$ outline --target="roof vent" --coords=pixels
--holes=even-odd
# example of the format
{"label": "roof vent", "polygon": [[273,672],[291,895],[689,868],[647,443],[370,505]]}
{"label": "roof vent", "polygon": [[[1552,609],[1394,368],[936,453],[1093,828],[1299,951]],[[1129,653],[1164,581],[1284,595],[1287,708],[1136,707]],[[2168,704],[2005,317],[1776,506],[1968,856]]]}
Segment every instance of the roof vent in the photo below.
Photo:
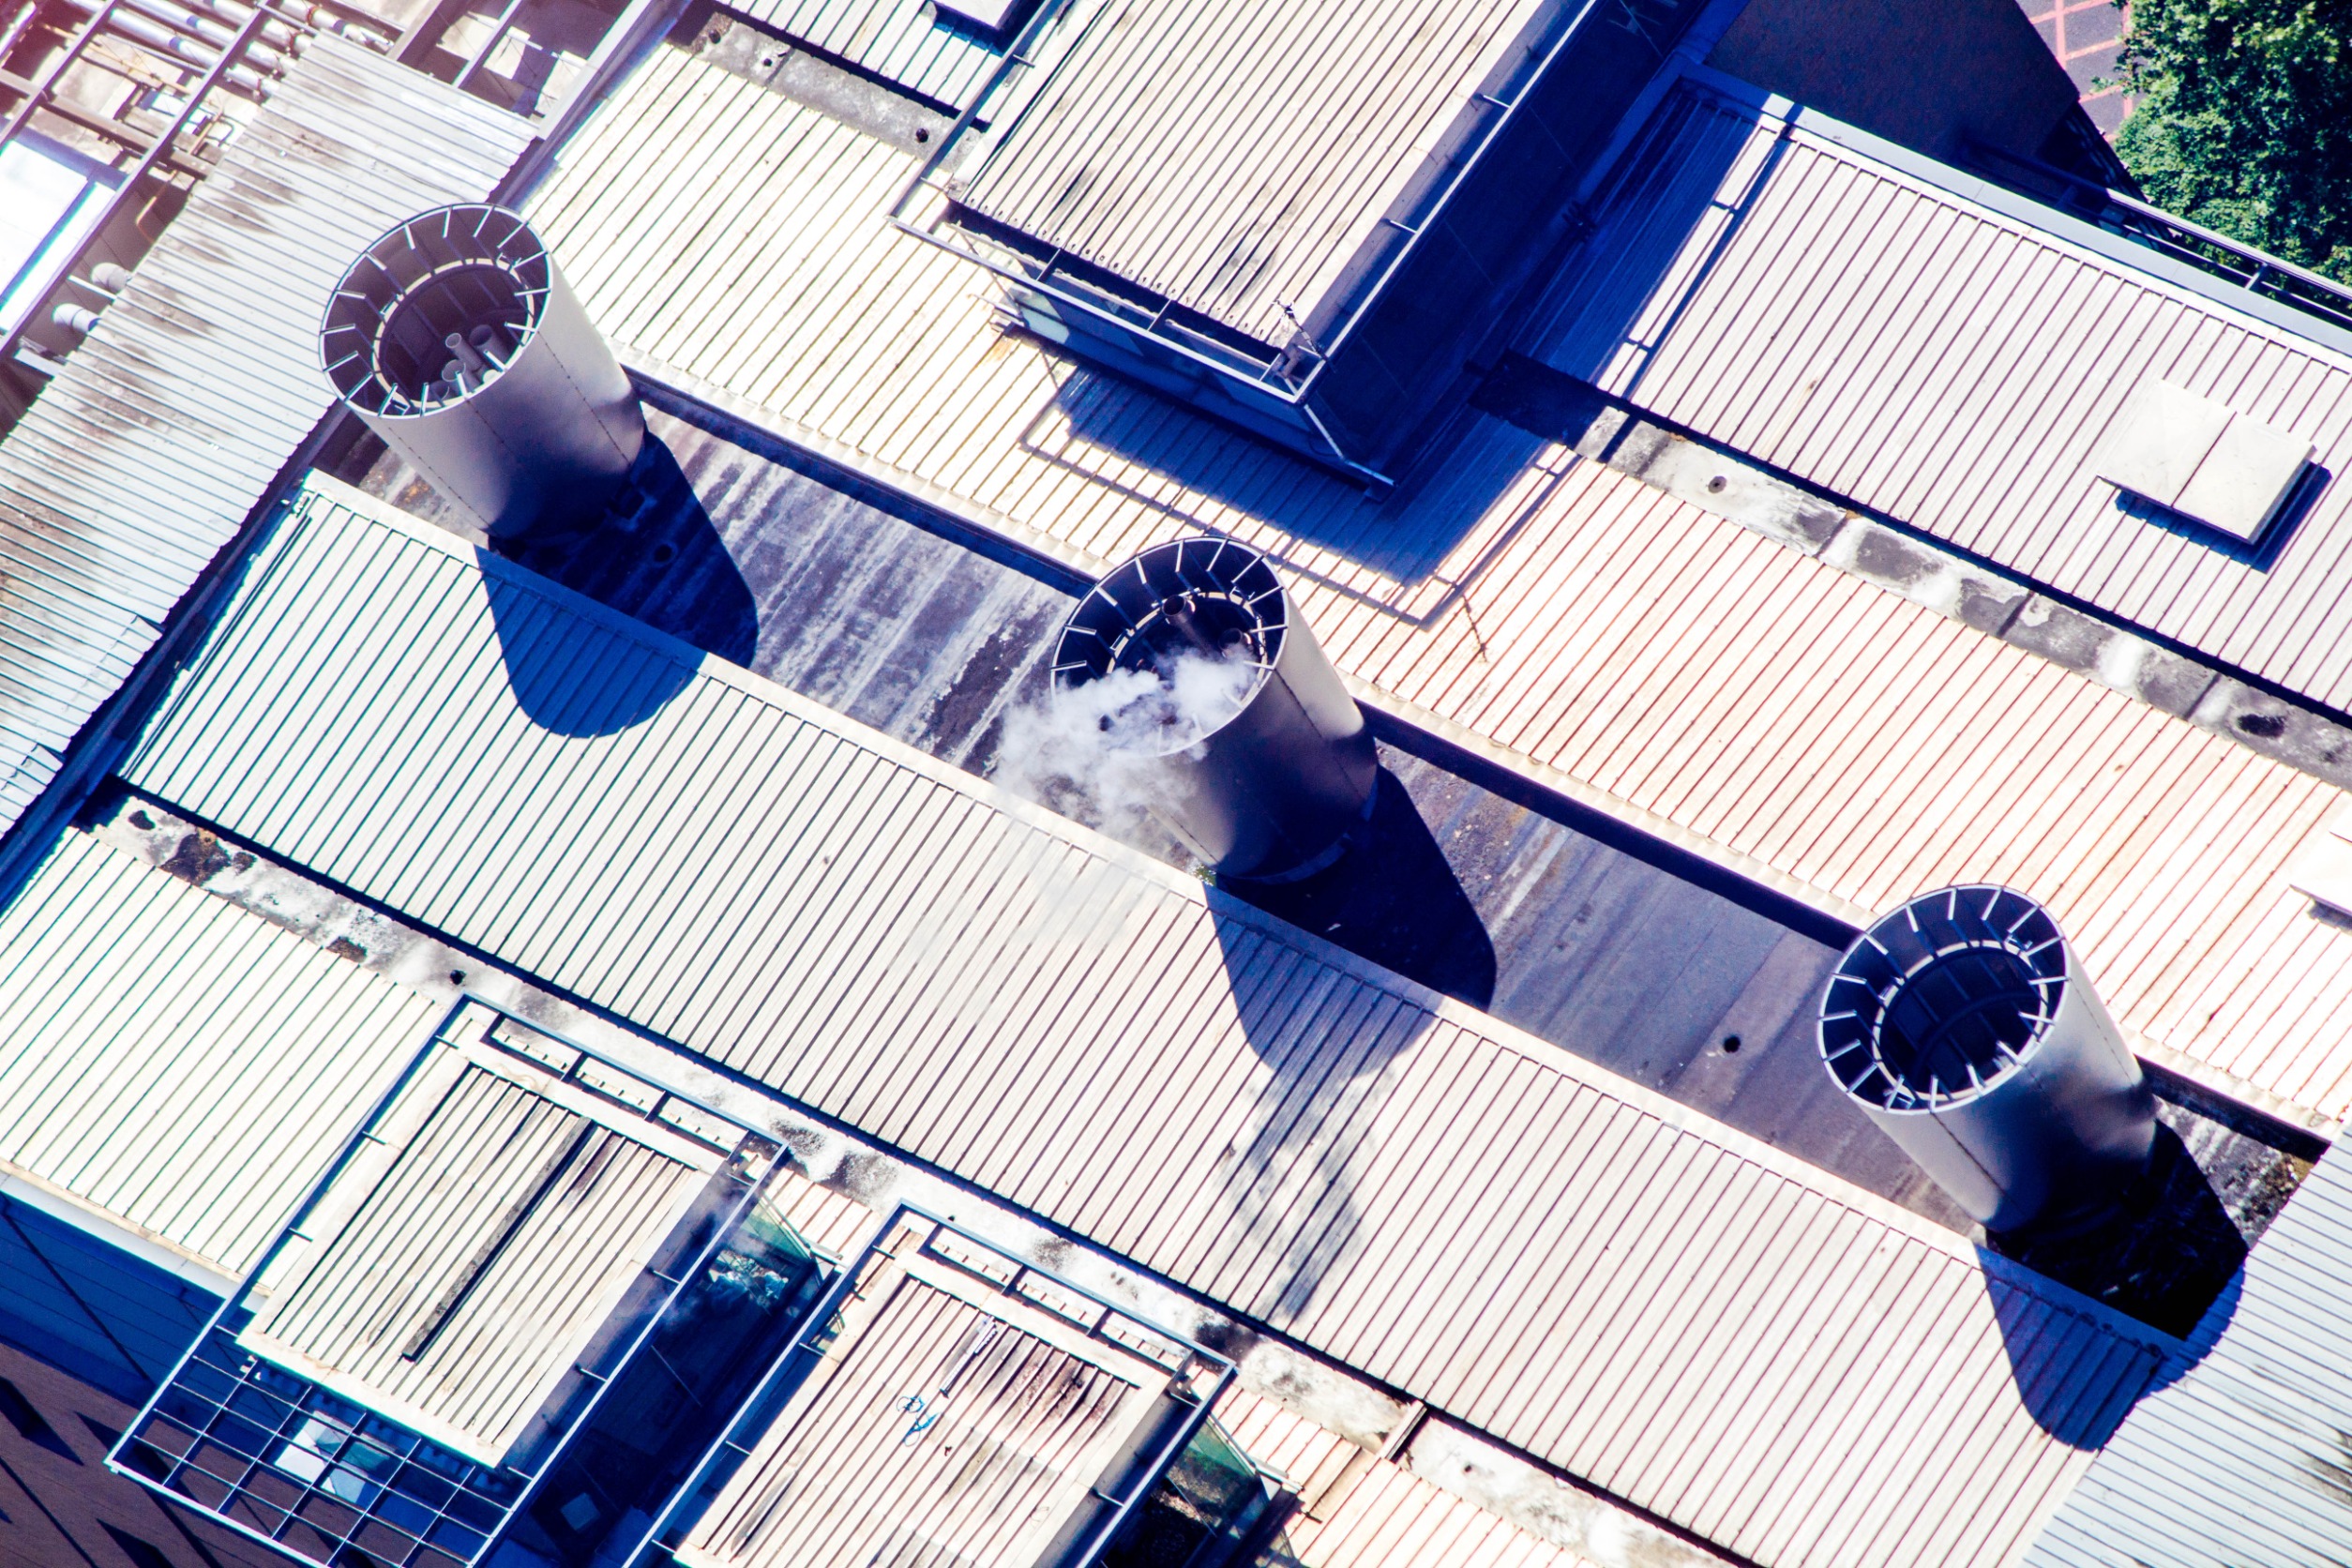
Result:
{"label": "roof vent", "polygon": [[1255,550],[1230,540],[1195,536],[1153,546],[1104,577],[1075,609],[1057,643],[1052,675],[1058,697],[1099,682],[1117,681],[1133,691],[1099,688],[1090,695],[1104,702],[1100,724],[1111,745],[1155,761],[1163,787],[1153,796],[1152,810],[1210,867],[1225,875],[1267,878],[1303,876],[1335,860],[1350,830],[1369,813],[1378,771],[1373,744],[1362,712],[1291,604],[1270,562]]}
{"label": "roof vent", "polygon": [[1970,1214],[1996,1231],[2014,1231],[2097,1209],[2147,1163],[2154,1137],[2154,1104],[2140,1069],[2050,914],[2026,896],[1998,886],[1970,884],[1914,897],[1862,933],[1839,964],[1821,1003],[1819,1041],[1824,1062],[1842,1089]]}
{"label": "roof vent", "polygon": [[2227,406],[2167,382],[2144,383],[2120,410],[2093,456],[2095,475],[2200,523],[2249,543],[2259,537],[2292,496],[2314,452],[2312,444],[2231,410]]}
{"label": "roof vent", "polygon": [[2340,913],[2352,915],[2352,815],[2332,822],[2312,837],[2288,867],[2288,882],[2294,890]]}
{"label": "roof vent", "polygon": [[381,439],[494,535],[517,536],[540,527],[576,526],[595,520],[627,475],[646,431],[635,391],[536,236],[520,216],[494,206],[464,204],[418,214],[380,237],[354,261],[330,300],[322,327],[322,361],[340,398]]}

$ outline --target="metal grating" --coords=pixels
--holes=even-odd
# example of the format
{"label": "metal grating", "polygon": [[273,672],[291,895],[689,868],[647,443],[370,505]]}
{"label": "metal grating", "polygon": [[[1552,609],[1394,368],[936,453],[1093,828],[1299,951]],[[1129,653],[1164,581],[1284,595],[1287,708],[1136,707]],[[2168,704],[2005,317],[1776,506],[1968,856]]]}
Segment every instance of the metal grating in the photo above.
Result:
{"label": "metal grating", "polygon": [[[465,1568],[494,1548],[541,1480],[565,1459],[576,1436],[595,1424],[607,1392],[628,1376],[656,1335],[728,1261],[727,1246],[748,1223],[782,1228],[758,1202],[776,1164],[774,1147],[737,1123],[628,1075],[595,1055],[473,1001],[453,1008],[408,1070],[354,1134],[281,1231],[117,1441],[107,1465],[300,1560],[346,1567],[354,1550],[383,1568]],[[539,1331],[561,1361],[555,1380],[532,1387],[537,1421],[496,1454],[469,1453],[417,1428],[436,1420],[430,1408],[396,1396],[371,1398],[372,1379],[295,1355],[257,1331],[285,1304],[263,1299],[286,1283],[272,1268],[315,1240],[351,1234],[350,1195],[337,1199],[337,1183],[372,1150],[399,1141],[406,1101],[444,1107],[454,1097],[445,1066],[454,1054],[469,1071],[481,1051],[503,1051],[572,1094],[608,1101],[615,1117],[668,1126],[671,1140],[731,1141],[731,1154],[712,1177],[710,1221],[651,1259],[626,1248],[628,1290],[598,1289],[593,1304],[611,1316],[582,1337],[576,1303],[548,1317],[526,1296],[496,1310],[506,1341]],[[514,1384],[513,1367],[457,1361],[438,1367],[439,1386],[459,1397],[476,1380]],[[415,1285],[395,1266],[387,1272],[395,1287]],[[416,1163],[404,1149],[393,1157],[396,1169]],[[813,1256],[792,1237],[798,1257]]]}
{"label": "metal grating", "polygon": [[116,1453],[120,1463],[142,1479],[292,1554],[322,1563],[340,1561],[347,1547],[390,1568],[455,1568],[475,1560],[520,1499],[529,1475],[468,1460],[264,1360],[219,1327],[208,1331]]}

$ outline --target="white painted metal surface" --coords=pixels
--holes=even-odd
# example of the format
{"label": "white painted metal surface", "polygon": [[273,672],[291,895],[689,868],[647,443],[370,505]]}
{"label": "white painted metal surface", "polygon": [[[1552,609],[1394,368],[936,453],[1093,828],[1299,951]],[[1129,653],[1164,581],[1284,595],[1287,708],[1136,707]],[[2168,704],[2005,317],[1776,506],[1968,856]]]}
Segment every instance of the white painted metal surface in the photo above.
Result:
{"label": "white painted metal surface", "polygon": [[538,1063],[479,1047],[437,1046],[256,1283],[253,1319],[239,1339],[270,1359],[483,1464],[498,1465],[576,1364],[706,1184],[720,1153],[565,1082]]}
{"label": "white painted metal surface", "polygon": [[[1557,286],[1566,312],[1541,356],[1681,426],[2340,710],[2352,701],[2352,488],[2340,479],[2352,459],[2352,360],[2310,339],[1967,199],[1796,123],[1692,86],[1664,109],[1583,254]],[[2123,508],[2088,460],[2123,402],[2149,379],[2161,379],[2313,444],[2332,478],[2274,553],[2262,556],[2151,523]]]}
{"label": "white painted metal surface", "polygon": [[1314,322],[1361,254],[1412,220],[1411,201],[1440,179],[1446,158],[1494,107],[1477,94],[1506,98],[1512,74],[1575,10],[1536,0],[1470,0],[1437,8],[1409,0],[1265,6],[1250,0],[1076,0],[1056,23],[1037,78],[1016,87],[988,156],[970,172],[962,200],[979,212],[1266,342],[1284,344],[1301,322]]}
{"label": "white painted metal surface", "polygon": [[2142,1402],[2025,1559],[2027,1568],[2231,1568],[2258,1561],[2268,1568],[2334,1568],[2352,1538],[2352,1494],[2344,1485],[2346,1430],[2352,1430],[2352,1306],[2341,1285],[2352,1266],[2352,1161],[2341,1147],[2323,1156],[2255,1248],[2236,1288],[2225,1291],[2166,1369],[2164,1387]]}
{"label": "white painted metal surface", "polygon": [[2092,470],[2099,477],[2170,507],[2179,500],[2234,417],[2228,406],[2159,380],[2143,383],[2118,412],[2092,455]]}
{"label": "white painted metal surface", "polygon": [[101,1210],[233,1277],[250,1268],[346,1138],[418,1048],[438,1010],[422,996],[79,832],[69,830],[0,918],[0,1165]]}
{"label": "white painted metal surface", "polygon": [[400,217],[430,205],[486,195],[523,148],[531,129],[521,119],[328,34],[319,36],[196,191],[91,333],[0,446],[0,829],[14,822],[46,782],[72,737],[126,678],[167,613],[236,530],[331,400],[315,351],[319,314],[348,257]]}
{"label": "white painted metal surface", "polygon": [[267,549],[127,768],[140,788],[786,1093],[1762,1563],[1998,1562],[2057,1500],[2169,1342],[1662,1097],[1366,965],[990,787],[354,496],[316,490]]}
{"label": "white painted metal surface", "polygon": [[2314,835],[2289,868],[2288,881],[2294,891],[2341,914],[2352,917],[2352,817],[2339,818]]}
{"label": "white painted metal surface", "polygon": [[[2058,914],[2123,1026],[2143,1038],[2334,1119],[2352,1112],[2352,932],[2315,917],[2285,869],[2344,792],[1499,422],[1482,422],[1421,491],[1388,505],[1132,387],[1074,369],[996,331],[987,286],[953,259],[889,230],[881,216],[913,165],[894,148],[667,50],[628,83],[572,152],[533,213],[613,339],[749,405],[809,442],[1050,550],[1092,574],[1156,539],[1204,530],[1230,532],[1278,558],[1335,662],[1389,704],[1584,798],[1851,914],[1880,911],[1928,886],[1985,880],[2027,888]],[[763,158],[749,174],[732,150],[757,146]]]}
{"label": "white painted metal surface", "polygon": [[2225,404],[2160,380],[2143,383],[2118,413],[2092,453],[2092,472],[2119,488],[2250,543],[2256,541],[2298,490],[2313,454],[2311,443],[2233,411]]}

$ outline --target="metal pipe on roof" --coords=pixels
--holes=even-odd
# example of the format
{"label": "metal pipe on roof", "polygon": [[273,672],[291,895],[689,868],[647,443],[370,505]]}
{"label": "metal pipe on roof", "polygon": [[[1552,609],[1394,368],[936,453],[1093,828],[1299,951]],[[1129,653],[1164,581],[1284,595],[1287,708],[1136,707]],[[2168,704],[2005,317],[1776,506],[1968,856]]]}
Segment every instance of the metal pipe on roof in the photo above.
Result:
{"label": "metal pipe on roof", "polygon": [[[292,53],[298,53],[305,35],[297,24],[282,20],[274,9],[259,34],[260,38],[271,47]],[[241,26],[257,8],[231,0],[188,0],[188,4],[227,24],[232,29]]]}
{"label": "metal pipe on roof", "polygon": [[377,434],[494,535],[512,538],[543,527],[576,527],[595,520],[626,478],[646,438],[644,420],[634,389],[534,232],[515,213],[470,203],[422,213],[382,235],[354,260],[329,302],[321,329],[322,362],[339,397]]}
{"label": "metal pipe on roof", "polygon": [[1152,775],[1148,808],[1209,867],[1226,876],[1284,880],[1309,874],[1335,859],[1372,807],[1379,764],[1364,716],[1296,610],[1268,558],[1230,539],[1189,536],[1151,547],[1101,579],[1071,614],[1058,641],[1051,672],[1058,704],[1090,694],[1105,746]]}
{"label": "metal pipe on roof", "polygon": [[[205,0],[192,0],[187,5],[175,5],[167,0],[121,0],[122,6],[167,26],[178,34],[217,51],[231,46],[247,17],[225,19],[220,8]],[[297,51],[298,35],[279,22],[264,20],[256,36],[262,40],[247,48],[243,60],[282,75],[289,56]],[[87,0],[72,0],[76,5],[84,5]]]}
{"label": "metal pipe on roof", "polygon": [[1822,1060],[1842,1090],[1970,1214],[1995,1232],[2054,1227],[2101,1209],[2149,1161],[2155,1128],[2153,1097],[2143,1072],[2052,916],[2033,899],[2004,887],[1978,884],[1944,889],[1911,899],[1865,930],[1843,957],[1820,1003],[1817,1026]]}
{"label": "metal pipe on roof", "polygon": [[[103,18],[103,28],[194,69],[210,70],[220,58],[224,45],[177,30],[152,16],[152,10],[161,8],[158,0],[115,0]],[[264,98],[271,88],[271,79],[247,64],[232,64],[219,78],[224,83],[253,98]],[[282,70],[282,61],[271,53],[248,48],[246,58],[260,57],[257,62],[272,71]],[[102,0],[67,0],[78,9],[94,16],[100,12]]]}

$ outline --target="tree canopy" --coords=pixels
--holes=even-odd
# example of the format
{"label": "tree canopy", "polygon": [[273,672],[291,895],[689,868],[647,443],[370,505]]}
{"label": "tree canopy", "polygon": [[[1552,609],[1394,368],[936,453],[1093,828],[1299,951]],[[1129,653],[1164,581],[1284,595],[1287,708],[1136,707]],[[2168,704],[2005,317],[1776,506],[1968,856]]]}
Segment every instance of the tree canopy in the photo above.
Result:
{"label": "tree canopy", "polygon": [[2352,0],[2133,0],[2122,64],[2126,81],[2139,102],[2118,134],[2117,150],[2154,205],[2314,270],[2352,282]]}

